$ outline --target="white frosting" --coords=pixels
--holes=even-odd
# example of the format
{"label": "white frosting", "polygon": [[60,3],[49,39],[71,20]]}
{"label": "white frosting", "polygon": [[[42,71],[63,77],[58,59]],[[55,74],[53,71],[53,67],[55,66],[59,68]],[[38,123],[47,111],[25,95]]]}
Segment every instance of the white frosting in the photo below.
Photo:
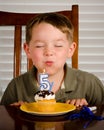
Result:
{"label": "white frosting", "polygon": [[47,95],[47,93],[44,97],[39,95],[40,94],[36,94],[34,98],[35,98],[35,101],[44,100],[56,99],[55,98],[55,94],[51,94]]}

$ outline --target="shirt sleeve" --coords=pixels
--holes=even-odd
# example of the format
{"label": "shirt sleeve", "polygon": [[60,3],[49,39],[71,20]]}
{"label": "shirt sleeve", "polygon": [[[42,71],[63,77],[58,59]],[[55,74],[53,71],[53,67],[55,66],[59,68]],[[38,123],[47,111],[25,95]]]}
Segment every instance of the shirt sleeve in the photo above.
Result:
{"label": "shirt sleeve", "polygon": [[16,87],[15,82],[15,80],[12,80],[8,85],[2,97],[1,102],[0,104],[3,105],[8,105],[12,103],[17,102],[17,97],[16,90],[15,85]]}
{"label": "shirt sleeve", "polygon": [[89,100],[89,104],[94,105],[104,104],[104,86],[100,80],[94,75],[93,75],[90,80],[90,84],[89,91],[87,94],[87,99]]}

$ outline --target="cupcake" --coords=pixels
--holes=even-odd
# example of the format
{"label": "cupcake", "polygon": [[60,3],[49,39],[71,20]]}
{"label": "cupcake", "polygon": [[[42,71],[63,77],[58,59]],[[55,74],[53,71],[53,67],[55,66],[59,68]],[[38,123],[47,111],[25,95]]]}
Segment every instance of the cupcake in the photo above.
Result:
{"label": "cupcake", "polygon": [[43,112],[50,112],[54,111],[53,103],[54,105],[56,102],[55,98],[55,94],[51,91],[45,90],[41,90],[43,91],[39,91],[36,93],[34,98],[38,106],[38,111]]}

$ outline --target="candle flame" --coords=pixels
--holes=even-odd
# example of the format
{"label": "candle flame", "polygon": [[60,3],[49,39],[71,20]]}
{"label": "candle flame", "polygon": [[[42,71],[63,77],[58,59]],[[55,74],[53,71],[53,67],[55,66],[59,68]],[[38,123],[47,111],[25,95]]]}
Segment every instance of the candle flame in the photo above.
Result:
{"label": "candle flame", "polygon": [[43,74],[46,72],[44,68],[43,70]]}
{"label": "candle flame", "polygon": [[39,69],[39,73],[45,74],[46,72],[46,70],[44,69]]}

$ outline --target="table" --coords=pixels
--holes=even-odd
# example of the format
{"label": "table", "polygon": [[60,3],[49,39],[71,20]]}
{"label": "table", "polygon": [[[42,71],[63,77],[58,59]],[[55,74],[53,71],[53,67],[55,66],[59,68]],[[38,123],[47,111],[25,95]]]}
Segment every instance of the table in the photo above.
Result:
{"label": "table", "polygon": [[[69,120],[68,117],[68,116],[73,113],[69,113],[62,115],[58,116],[46,117],[31,115],[21,111],[20,109],[12,106],[5,106],[1,105],[0,108],[0,130],[81,130],[85,129],[83,128],[86,122],[86,120],[78,119],[73,120]],[[104,120],[100,121],[97,121],[95,120],[91,122],[86,129],[87,130],[104,130]],[[104,105],[97,107],[96,115],[100,115],[104,116]]]}

